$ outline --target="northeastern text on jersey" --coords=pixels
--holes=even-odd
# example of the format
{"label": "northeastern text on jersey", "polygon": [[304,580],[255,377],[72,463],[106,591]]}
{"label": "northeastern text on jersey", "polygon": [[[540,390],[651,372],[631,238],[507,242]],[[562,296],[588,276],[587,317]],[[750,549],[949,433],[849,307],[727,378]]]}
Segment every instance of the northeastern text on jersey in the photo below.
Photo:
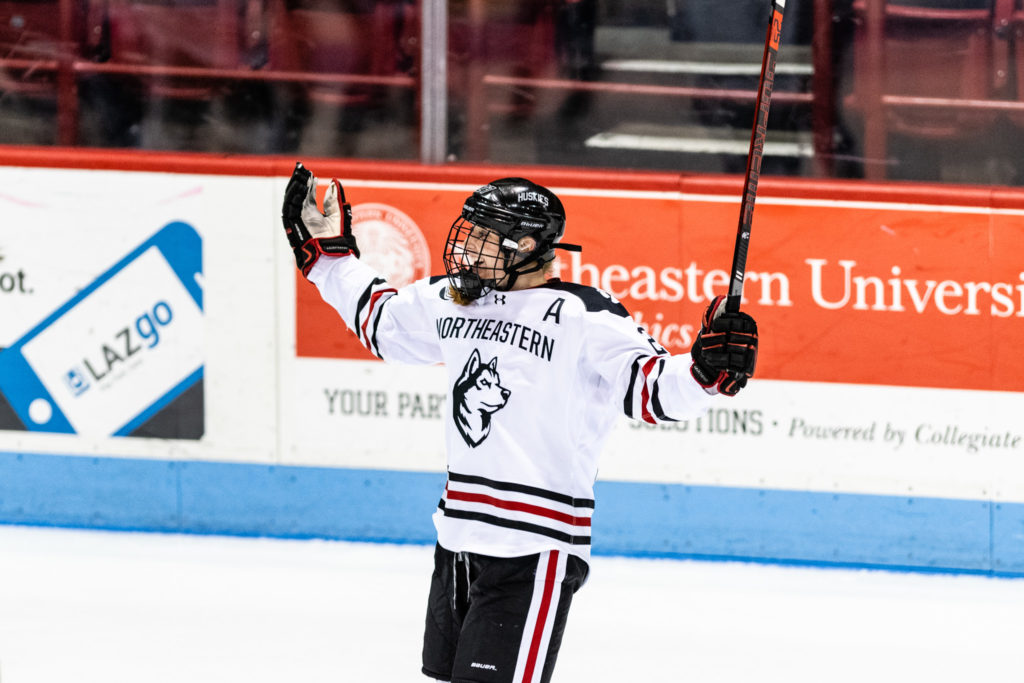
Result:
{"label": "northeastern text on jersey", "polygon": [[555,340],[536,330],[520,323],[486,318],[470,318],[450,316],[436,319],[436,323],[439,339],[454,338],[475,339],[495,341],[517,347],[547,361],[551,362]]}

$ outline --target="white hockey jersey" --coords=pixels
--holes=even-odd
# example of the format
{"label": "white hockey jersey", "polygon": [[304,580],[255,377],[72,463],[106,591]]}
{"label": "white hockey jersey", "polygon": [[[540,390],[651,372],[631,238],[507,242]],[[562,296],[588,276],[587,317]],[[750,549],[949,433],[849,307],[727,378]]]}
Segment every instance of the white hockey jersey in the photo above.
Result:
{"label": "white hockey jersey", "polygon": [[354,256],[321,257],[308,276],[370,352],[387,362],[448,366],[448,401],[445,418],[448,481],[434,518],[439,543],[447,549],[510,558],[558,548],[589,561],[595,483],[599,455],[618,414],[653,423],[685,419],[703,412],[711,398],[690,375],[688,354],[671,356],[636,323],[612,296],[596,288],[553,280],[542,286],[518,291],[493,292],[467,305],[457,305],[449,297],[447,277],[427,278],[397,290]]}

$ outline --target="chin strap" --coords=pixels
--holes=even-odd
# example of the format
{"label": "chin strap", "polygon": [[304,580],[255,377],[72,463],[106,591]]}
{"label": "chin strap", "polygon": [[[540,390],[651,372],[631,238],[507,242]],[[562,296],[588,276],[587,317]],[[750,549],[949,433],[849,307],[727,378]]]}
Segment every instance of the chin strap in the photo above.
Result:
{"label": "chin strap", "polygon": [[[514,282],[514,276],[535,272],[543,268],[547,262],[542,259],[542,255],[539,252],[537,255],[531,256],[510,268],[505,269]],[[546,248],[545,251],[550,251],[556,249],[560,249],[572,252],[582,252],[582,247],[578,245],[556,243]],[[526,269],[520,269],[519,266],[524,266],[531,264],[535,264],[532,268]]]}
{"label": "chin strap", "polygon": [[[498,291],[509,291],[514,285],[520,275],[536,272],[544,268],[547,262],[542,260],[539,255],[529,258],[510,268],[505,268],[506,276],[506,281],[503,287],[499,288],[496,283],[491,287]],[[582,246],[571,244],[559,244],[557,243],[547,248],[547,250],[560,249],[572,252],[582,252]],[[519,267],[524,266],[533,264],[531,268],[524,269]]]}

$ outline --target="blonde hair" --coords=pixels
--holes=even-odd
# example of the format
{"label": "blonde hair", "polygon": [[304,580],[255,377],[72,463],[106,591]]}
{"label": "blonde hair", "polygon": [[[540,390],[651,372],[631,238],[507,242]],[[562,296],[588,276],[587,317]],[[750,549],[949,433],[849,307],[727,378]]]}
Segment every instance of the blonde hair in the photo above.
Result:
{"label": "blonde hair", "polygon": [[452,286],[449,283],[448,289],[448,293],[453,302],[461,306],[466,306],[472,303],[473,299],[466,297]]}

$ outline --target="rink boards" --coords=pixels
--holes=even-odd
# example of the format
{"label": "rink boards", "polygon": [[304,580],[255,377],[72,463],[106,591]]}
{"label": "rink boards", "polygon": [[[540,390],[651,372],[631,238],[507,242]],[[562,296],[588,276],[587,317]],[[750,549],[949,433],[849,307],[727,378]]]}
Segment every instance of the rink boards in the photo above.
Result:
{"label": "rink boards", "polygon": [[[2,166],[0,289],[0,522],[213,533],[432,542],[430,516],[443,487],[442,429],[448,416],[444,368],[399,368],[372,361],[296,274],[278,222],[280,198],[292,161],[81,153],[61,160],[29,150]],[[696,420],[658,427],[621,420],[613,433],[600,470],[594,528],[595,553],[715,557],[1024,575],[1024,358],[1024,276],[1015,256],[1024,253],[1024,193],[988,189],[903,187],[765,179],[758,202],[746,295],[763,335],[757,382]],[[561,262],[561,277],[609,290],[671,352],[685,352],[708,296],[724,289],[738,204],[739,180],[506,169],[499,173],[524,173],[557,189],[570,213],[567,240],[584,244],[584,253]],[[436,272],[441,242],[464,197],[495,170],[306,161],[321,176],[339,175],[352,202],[364,257],[398,284]]]}

